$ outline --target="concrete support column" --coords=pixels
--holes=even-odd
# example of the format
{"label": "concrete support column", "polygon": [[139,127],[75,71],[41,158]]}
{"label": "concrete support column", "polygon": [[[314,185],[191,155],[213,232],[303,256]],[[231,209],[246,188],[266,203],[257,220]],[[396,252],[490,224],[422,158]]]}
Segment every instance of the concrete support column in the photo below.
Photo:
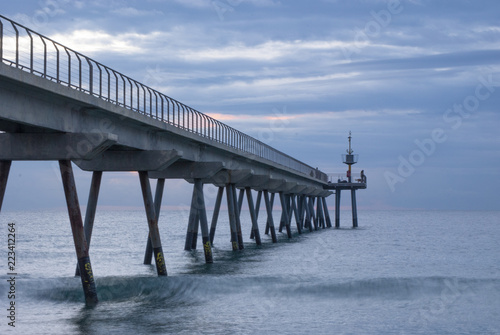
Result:
{"label": "concrete support column", "polygon": [[[95,216],[98,199],[99,192],[102,178],[102,171],[94,171],[92,177],[91,186],[88,199],[86,212],[84,224],[84,231],[87,243],[88,248],[90,248],[90,245]],[[75,276],[80,276],[80,269],[77,263],[75,272]]]}
{"label": "concrete support column", "polygon": [[287,202],[286,195],[282,192],[279,193],[280,197],[281,204],[282,210],[282,221],[283,221],[287,231],[287,235],[289,239],[292,237],[290,225],[288,204]]}
{"label": "concrete support column", "polygon": [[[274,205],[275,193],[271,193],[270,201],[269,206],[270,204],[271,214],[271,218],[272,216],[272,209]],[[269,233],[270,227],[269,214],[269,210],[268,213],[268,218],[266,222],[265,234],[268,235]],[[268,204],[266,202],[266,211],[267,209]],[[273,227],[274,225],[274,220],[273,222]],[[269,201],[269,197],[268,195],[268,199]],[[266,192],[268,191],[263,191]]]}
{"label": "concrete support column", "polygon": [[305,227],[309,229],[310,233],[311,232],[313,231],[313,223],[312,221],[310,209],[307,196],[303,196],[302,202],[303,200],[303,206],[305,214]]}
{"label": "concrete support column", "polygon": [[[258,191],[255,207],[255,217],[257,223],[260,210],[260,207],[262,196],[263,191]],[[253,227],[250,235],[250,239],[255,239],[254,230]]]}
{"label": "concrete support column", "polygon": [[97,293],[91,265],[87,242],[85,236],[80,208],[77,193],[71,162],[72,161],[66,160],[59,161],[60,169],[67,206],[78,263],[80,269],[82,286],[84,291],[85,299],[87,305],[93,305],[98,302]]}
{"label": "concrete support column", "polygon": [[353,228],[357,228],[358,226],[357,210],[356,199],[356,191],[353,187],[353,189],[351,189],[351,198],[352,214]]}
{"label": "concrete support column", "polygon": [[232,188],[231,184],[227,184],[226,187],[226,193],[228,209],[229,218],[231,235],[231,240],[233,252],[234,251],[239,249],[237,232],[236,221],[236,217],[235,206],[238,204],[235,204],[234,197],[233,198]]}
{"label": "concrete support column", "polygon": [[341,194],[341,190],[339,189],[338,188],[335,192],[335,228],[339,228],[340,226],[340,212]]}
{"label": "concrete support column", "polygon": [[314,213],[315,213],[314,208],[314,197],[310,196],[309,199],[308,203],[310,215],[311,221],[314,225],[314,230],[316,230],[318,229],[318,225],[317,218]]}
{"label": "concrete support column", "polygon": [[[197,227],[199,224],[199,219],[197,205],[197,194],[196,187],[193,187],[193,190],[191,203],[190,212],[188,220],[188,226],[186,235],[185,246],[185,251],[189,251],[196,248],[196,243],[194,240],[195,231],[197,232]],[[194,243],[194,248],[192,247]]]}
{"label": "concrete support column", "polygon": [[291,196],[291,209],[293,212],[294,217],[296,222],[297,229],[299,234],[302,234],[302,225],[299,214],[298,209],[296,203],[296,195],[294,194],[292,195]]}
{"label": "concrete support column", "polygon": [[244,248],[242,233],[241,223],[240,218],[240,210],[242,202],[243,199],[237,199],[237,195],[236,188],[235,184],[231,184],[232,193],[233,199],[235,205],[234,207],[236,222],[236,228],[238,243],[239,250],[243,250]]}
{"label": "concrete support column", "polygon": [[323,208],[322,198],[321,197],[317,197],[317,218],[319,227],[320,227],[324,229],[326,228],[326,221],[324,217]]}
{"label": "concrete support column", "polygon": [[251,189],[252,188],[248,187],[244,190],[246,190],[248,205],[252,222],[252,234],[255,239],[257,245],[261,245],[261,241],[259,229],[257,220],[257,216],[256,212],[254,208],[253,199]]}
{"label": "concrete support column", "polygon": [[195,183],[194,187],[197,197],[198,213],[202,235],[202,239],[205,258],[206,263],[213,263],[213,258],[212,249],[209,232],[204,199],[203,184],[201,179],[195,179]]}
{"label": "concrete support column", "polygon": [[2,211],[1,210],[5,193],[9,174],[11,165],[11,161],[1,160],[0,161],[0,212]]}
{"label": "concrete support column", "polygon": [[214,237],[216,229],[218,218],[220,212],[220,208],[222,200],[224,189],[224,187],[219,187],[217,195],[213,214],[212,219],[210,231],[210,241],[213,246]]}
{"label": "concrete support column", "polygon": [[[157,180],[154,203],[155,207],[155,211],[156,217],[157,222],[159,222],[159,218],[160,214],[162,200],[165,182],[165,179],[161,178]],[[152,261],[153,255],[153,249],[151,239],[148,234],[148,237],[145,254],[143,263],[147,265],[150,265]]]}
{"label": "concrete support column", "polygon": [[147,171],[139,171],[139,176],[145,209],[148,222],[149,230],[149,235],[151,239],[153,250],[157,271],[158,276],[167,276],[167,271],[158,227],[158,222],[155,211],[154,203]]}
{"label": "concrete support column", "polygon": [[326,199],[325,197],[321,197],[322,200],[324,211],[326,222],[327,227],[330,228],[332,227],[331,221],[327,204]]}
{"label": "concrete support column", "polygon": [[275,230],[273,217],[272,214],[272,203],[269,198],[269,194],[267,190],[264,190],[264,197],[267,213],[267,223],[269,227],[269,229],[271,233],[272,241],[273,243],[277,243],[277,239]]}

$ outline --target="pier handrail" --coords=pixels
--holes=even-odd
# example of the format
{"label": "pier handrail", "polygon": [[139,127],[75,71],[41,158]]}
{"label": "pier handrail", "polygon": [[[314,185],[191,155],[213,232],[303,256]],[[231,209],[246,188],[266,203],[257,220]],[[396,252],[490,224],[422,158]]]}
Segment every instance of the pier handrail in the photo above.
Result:
{"label": "pier handrail", "polygon": [[[340,172],[336,173],[326,173],[328,180],[328,182],[332,183],[347,182],[347,177],[346,172]],[[367,183],[367,179],[366,174],[361,175],[361,173],[352,173],[351,175],[351,179],[353,183]]]}
{"label": "pier handrail", "polygon": [[88,57],[26,27],[0,14],[0,58],[3,63],[71,88],[99,98],[114,104],[169,124],[176,127],[222,144],[230,148],[236,149],[294,170],[327,183],[328,178],[326,174],[262,142],[184,104]]}

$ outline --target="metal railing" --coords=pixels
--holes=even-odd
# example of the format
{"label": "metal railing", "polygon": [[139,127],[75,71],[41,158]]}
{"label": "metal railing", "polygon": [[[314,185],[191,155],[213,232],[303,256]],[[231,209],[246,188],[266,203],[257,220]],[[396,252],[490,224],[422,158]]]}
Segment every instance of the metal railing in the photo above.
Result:
{"label": "metal railing", "polygon": [[[338,173],[327,173],[328,182],[333,183],[343,183],[348,181],[347,175],[346,172],[342,172]],[[367,178],[365,174],[361,175],[361,173],[352,173],[351,176],[351,182],[354,183],[367,183]]]}
{"label": "metal railing", "polygon": [[326,182],[327,175],[267,145],[256,139],[233,128],[174,99],[96,61],[32,30],[5,17],[0,14],[0,58],[3,63],[99,98],[114,104],[169,124],[178,128],[251,155],[265,159]]}

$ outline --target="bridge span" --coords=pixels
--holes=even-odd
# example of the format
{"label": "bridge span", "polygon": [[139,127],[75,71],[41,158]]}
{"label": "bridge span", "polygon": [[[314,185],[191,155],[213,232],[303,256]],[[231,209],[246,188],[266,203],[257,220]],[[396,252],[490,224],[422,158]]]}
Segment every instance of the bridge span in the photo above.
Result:
{"label": "bridge span", "polygon": [[[232,249],[239,250],[244,248],[240,214],[242,203],[246,195],[252,223],[251,237],[258,244],[262,244],[258,222],[258,213],[263,201],[266,212],[266,233],[271,235],[272,242],[277,242],[276,231],[272,213],[274,198],[279,198],[282,216],[277,230],[285,230],[288,237],[292,237],[292,217],[298,232],[332,226],[325,198],[332,194],[326,174],[266,144],[94,60],[30,29],[0,15],[0,211],[6,189],[11,163],[16,160],[35,161],[58,161],[65,194],[78,262],[77,271],[81,277],[86,301],[89,305],[98,301],[89,255],[89,249],[102,174],[109,171],[138,171],[149,230],[144,262],[149,265],[154,258],[158,275],[167,275],[158,224],[165,179],[184,179],[193,184],[192,202],[187,228],[185,250],[196,249],[199,228],[201,232],[206,263],[214,262],[211,248],[216,230],[220,207],[225,193],[229,215]],[[73,164],[93,174],[85,218],[83,222],[73,174]],[[205,208],[203,187],[206,183],[219,187],[210,227]],[[151,190],[150,179],[157,179],[155,194]]]}

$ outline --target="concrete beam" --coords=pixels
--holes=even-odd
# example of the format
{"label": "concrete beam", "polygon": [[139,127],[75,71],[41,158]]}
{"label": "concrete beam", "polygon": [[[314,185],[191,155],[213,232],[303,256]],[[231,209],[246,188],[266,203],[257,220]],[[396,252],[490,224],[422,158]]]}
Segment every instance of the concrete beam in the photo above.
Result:
{"label": "concrete beam", "polygon": [[293,193],[291,192],[297,185],[297,183],[296,182],[292,182],[286,181],[284,185],[282,187],[282,192],[286,194],[289,193]]}
{"label": "concrete beam", "polygon": [[70,133],[66,134],[60,133],[4,133],[0,135],[0,160],[88,160],[93,158],[107,149],[117,142],[118,138],[116,135],[108,133]]}
{"label": "concrete beam", "polygon": [[83,170],[90,171],[152,171],[163,170],[175,162],[182,157],[182,153],[175,150],[168,150],[164,151],[108,151],[101,154],[89,161],[75,161],[75,164]]}
{"label": "concrete beam", "polygon": [[289,191],[289,193],[296,194],[303,194],[303,193],[308,187],[307,185],[299,184],[296,185],[296,186]]}
{"label": "concrete beam", "polygon": [[165,169],[161,171],[151,171],[148,177],[158,179],[158,178],[173,179],[187,179],[185,180],[204,179],[211,178],[225,167],[225,164],[222,162],[199,162],[181,161],[177,161],[172,164]]}
{"label": "concrete beam", "polygon": [[241,170],[223,170],[214,175],[213,177],[206,181],[206,183],[211,183],[219,187],[223,186],[227,184],[239,184],[244,183],[253,176],[254,172],[252,169],[243,169]]}

